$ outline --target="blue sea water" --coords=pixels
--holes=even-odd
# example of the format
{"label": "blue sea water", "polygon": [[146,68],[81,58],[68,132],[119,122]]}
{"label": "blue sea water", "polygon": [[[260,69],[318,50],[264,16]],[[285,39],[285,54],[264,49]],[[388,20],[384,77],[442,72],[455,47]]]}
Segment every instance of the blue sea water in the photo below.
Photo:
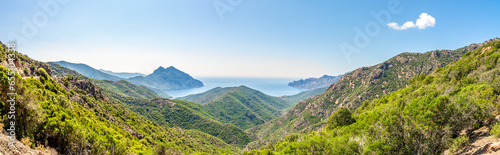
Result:
{"label": "blue sea water", "polygon": [[288,86],[288,83],[298,79],[286,78],[239,78],[217,77],[207,77],[203,78],[196,78],[202,81],[205,86],[203,87],[190,89],[178,90],[170,90],[165,92],[170,95],[174,98],[186,96],[188,95],[201,93],[207,91],[216,87],[235,87],[243,85],[248,87],[262,92],[268,95],[275,96],[294,95],[306,90],[308,89],[304,89],[296,88]]}

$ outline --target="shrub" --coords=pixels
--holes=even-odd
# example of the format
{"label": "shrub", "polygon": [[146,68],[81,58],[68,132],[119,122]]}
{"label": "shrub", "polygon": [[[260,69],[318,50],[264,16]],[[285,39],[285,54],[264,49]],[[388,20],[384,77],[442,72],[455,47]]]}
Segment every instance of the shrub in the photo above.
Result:
{"label": "shrub", "polygon": [[453,140],[450,147],[449,148],[450,153],[455,153],[455,152],[469,144],[469,137],[468,139],[467,135],[463,135],[463,136],[458,137]]}
{"label": "shrub", "polygon": [[327,128],[328,129],[334,129],[338,127],[350,125],[356,121],[352,118],[352,114],[349,109],[345,108],[346,107],[341,107],[333,114],[330,117],[327,122],[328,123]]}
{"label": "shrub", "polygon": [[492,128],[490,132],[490,135],[494,136],[496,138],[500,137],[500,124],[498,123],[496,124],[492,127]]}
{"label": "shrub", "polygon": [[30,147],[32,143],[33,142],[31,142],[29,137],[25,137],[21,139],[21,142],[28,147]]}
{"label": "shrub", "polygon": [[50,79],[48,77],[48,73],[44,70],[46,69],[40,68],[39,67],[38,72],[39,74],[46,79]]}

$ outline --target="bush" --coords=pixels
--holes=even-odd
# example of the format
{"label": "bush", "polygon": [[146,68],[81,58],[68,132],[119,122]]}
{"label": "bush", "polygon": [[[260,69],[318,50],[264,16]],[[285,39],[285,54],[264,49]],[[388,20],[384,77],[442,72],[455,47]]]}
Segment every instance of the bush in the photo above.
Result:
{"label": "bush", "polygon": [[46,69],[40,68],[39,67],[38,72],[39,74],[46,79],[50,79],[47,77],[49,76],[47,72],[44,70]]}
{"label": "bush", "polygon": [[496,123],[490,131],[490,135],[494,136],[496,138],[500,137],[500,125],[498,122],[497,125]]}
{"label": "bush", "polygon": [[328,123],[327,128],[328,130],[334,129],[338,127],[350,125],[356,121],[352,118],[352,114],[349,109],[345,108],[346,107],[341,107],[333,114],[330,117],[327,122]]}
{"label": "bush", "polygon": [[455,153],[455,152],[469,144],[469,137],[468,139],[467,135],[463,135],[463,136],[458,137],[453,140],[450,147],[449,148],[450,153]]}

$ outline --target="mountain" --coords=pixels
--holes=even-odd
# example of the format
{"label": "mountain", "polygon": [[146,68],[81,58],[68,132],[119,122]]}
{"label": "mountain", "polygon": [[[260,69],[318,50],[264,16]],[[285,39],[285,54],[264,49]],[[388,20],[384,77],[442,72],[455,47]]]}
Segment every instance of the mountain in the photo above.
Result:
{"label": "mountain", "polygon": [[[26,144],[30,143],[32,147],[53,149],[60,154],[191,154],[199,152],[203,152],[211,154],[237,153],[241,150],[215,137],[197,130],[185,130],[177,127],[173,128],[163,127],[137,114],[112,100],[105,94],[91,81],[86,78],[82,79],[72,76],[54,76],[52,71],[47,64],[30,58],[17,52],[12,53],[16,58],[12,62],[7,59],[7,51],[5,45],[0,45],[0,75],[1,79],[0,88],[0,101],[6,101],[13,97],[6,93],[17,93],[15,101],[23,104],[15,104],[15,125],[16,139]],[[0,115],[6,116],[12,107],[8,104],[0,104]],[[6,68],[10,63],[15,64],[17,71],[14,78],[9,78],[12,72]],[[5,117],[1,123],[5,129],[11,128],[9,119]],[[67,74],[71,71],[61,71]]]}
{"label": "mountain", "polygon": [[137,85],[141,85],[156,89],[163,90],[174,90],[183,89],[203,87],[203,83],[200,81],[195,79],[189,75],[179,70],[172,66],[167,68],[160,67],[153,72],[153,73],[148,75],[144,77],[140,76],[127,79],[126,80],[132,83]]}
{"label": "mountain", "polygon": [[314,78],[302,79],[288,83],[288,86],[296,87],[297,88],[312,89],[316,89],[329,86],[335,82],[337,82],[340,78],[344,76],[346,74],[341,74],[343,75],[331,76],[325,75],[319,78]]}
{"label": "mountain", "polygon": [[[312,132],[308,134],[291,134],[275,145],[269,145],[261,150],[254,150],[246,153],[265,152],[269,154],[302,154],[306,153],[317,154],[442,154],[446,149],[451,154],[465,154],[472,148],[464,148],[465,152],[456,152],[471,143],[476,141],[477,137],[490,134],[494,136],[489,144],[478,144],[484,146],[475,153],[480,154],[490,152],[499,153],[497,149],[487,150],[489,146],[499,147],[497,143],[491,143],[500,140],[500,124],[498,124],[500,90],[500,42],[497,38],[483,43],[475,50],[467,52],[460,60],[435,70],[428,74],[420,73],[407,80],[406,87],[366,101],[352,113],[345,107],[339,108],[328,120],[325,128],[320,132]],[[336,89],[335,84],[328,89],[332,90]],[[482,131],[483,135],[477,135],[477,131]],[[483,130],[492,127],[491,131]]]}
{"label": "mountain", "polygon": [[347,107],[352,110],[362,105],[363,101],[370,100],[383,96],[402,88],[405,88],[409,79],[415,75],[424,74],[428,74],[439,68],[447,65],[460,59],[462,55],[477,48],[483,44],[473,44],[453,51],[449,50],[437,50],[424,53],[402,53],[382,63],[369,67],[363,67],[355,70],[343,76],[340,80],[333,84],[323,93],[313,98],[298,103],[293,109],[276,119],[250,129],[249,132],[256,134],[261,140],[249,145],[250,148],[259,146],[268,141],[276,141],[291,133],[304,132],[318,129],[324,126],[326,120],[334,111],[340,107]]}
{"label": "mountain", "polygon": [[[183,129],[195,129],[217,137],[229,144],[239,147],[243,147],[255,138],[241,129],[231,124],[224,124],[216,121],[201,108],[199,104],[195,103],[177,100],[162,99],[152,91],[144,86],[137,86],[123,80],[117,81],[101,80],[91,79],[102,91],[105,94],[116,102],[121,104],[135,112],[154,122],[166,127],[179,127]],[[70,69],[60,67],[57,72],[68,73],[72,73]],[[75,77],[80,75],[75,72],[75,74],[70,75]],[[57,68],[58,64],[56,64],[50,68]],[[58,75],[62,77],[66,75]]]}
{"label": "mountain", "polygon": [[94,79],[98,79],[116,81],[123,79],[109,74],[104,73],[85,64],[77,63],[72,63],[64,61],[60,61],[56,62],[53,62],[59,65],[75,71],[83,75]]}
{"label": "mountain", "polygon": [[256,90],[243,86],[231,87],[222,88],[218,87],[203,93],[186,96],[178,99],[196,102],[203,104],[203,108],[208,114],[212,115],[214,119],[221,122],[233,124],[243,129],[247,129],[256,125],[262,124],[275,118],[281,115],[282,111],[293,105],[277,97],[270,96]]}
{"label": "mountain", "polygon": [[146,76],[146,75],[139,73],[135,73],[119,72],[115,72],[107,70],[100,69],[98,70],[104,73],[118,77],[125,79],[126,79],[138,76]]}
{"label": "mountain", "polygon": [[162,91],[151,89],[144,86],[137,86],[124,80],[120,80],[115,82],[107,80],[102,80],[92,79],[85,76],[75,71],[61,66],[56,63],[52,62],[47,63],[54,75],[63,76],[68,76],[75,77],[81,79],[85,79],[93,81],[102,89],[106,92],[118,93],[126,96],[142,98],[171,98],[171,96]]}

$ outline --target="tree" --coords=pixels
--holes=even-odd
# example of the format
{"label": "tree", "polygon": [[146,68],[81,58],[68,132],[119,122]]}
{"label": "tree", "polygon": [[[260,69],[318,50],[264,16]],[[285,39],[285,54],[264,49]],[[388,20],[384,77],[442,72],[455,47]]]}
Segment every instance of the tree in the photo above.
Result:
{"label": "tree", "polygon": [[39,74],[47,80],[49,79],[48,77],[48,73],[44,70],[46,69],[40,68],[39,67],[38,72]]}
{"label": "tree", "polygon": [[356,119],[352,118],[352,114],[349,109],[345,108],[346,107],[341,107],[333,114],[330,117],[327,122],[327,129],[331,130],[337,128],[337,127],[346,126],[351,124],[355,122],[355,120]]}

